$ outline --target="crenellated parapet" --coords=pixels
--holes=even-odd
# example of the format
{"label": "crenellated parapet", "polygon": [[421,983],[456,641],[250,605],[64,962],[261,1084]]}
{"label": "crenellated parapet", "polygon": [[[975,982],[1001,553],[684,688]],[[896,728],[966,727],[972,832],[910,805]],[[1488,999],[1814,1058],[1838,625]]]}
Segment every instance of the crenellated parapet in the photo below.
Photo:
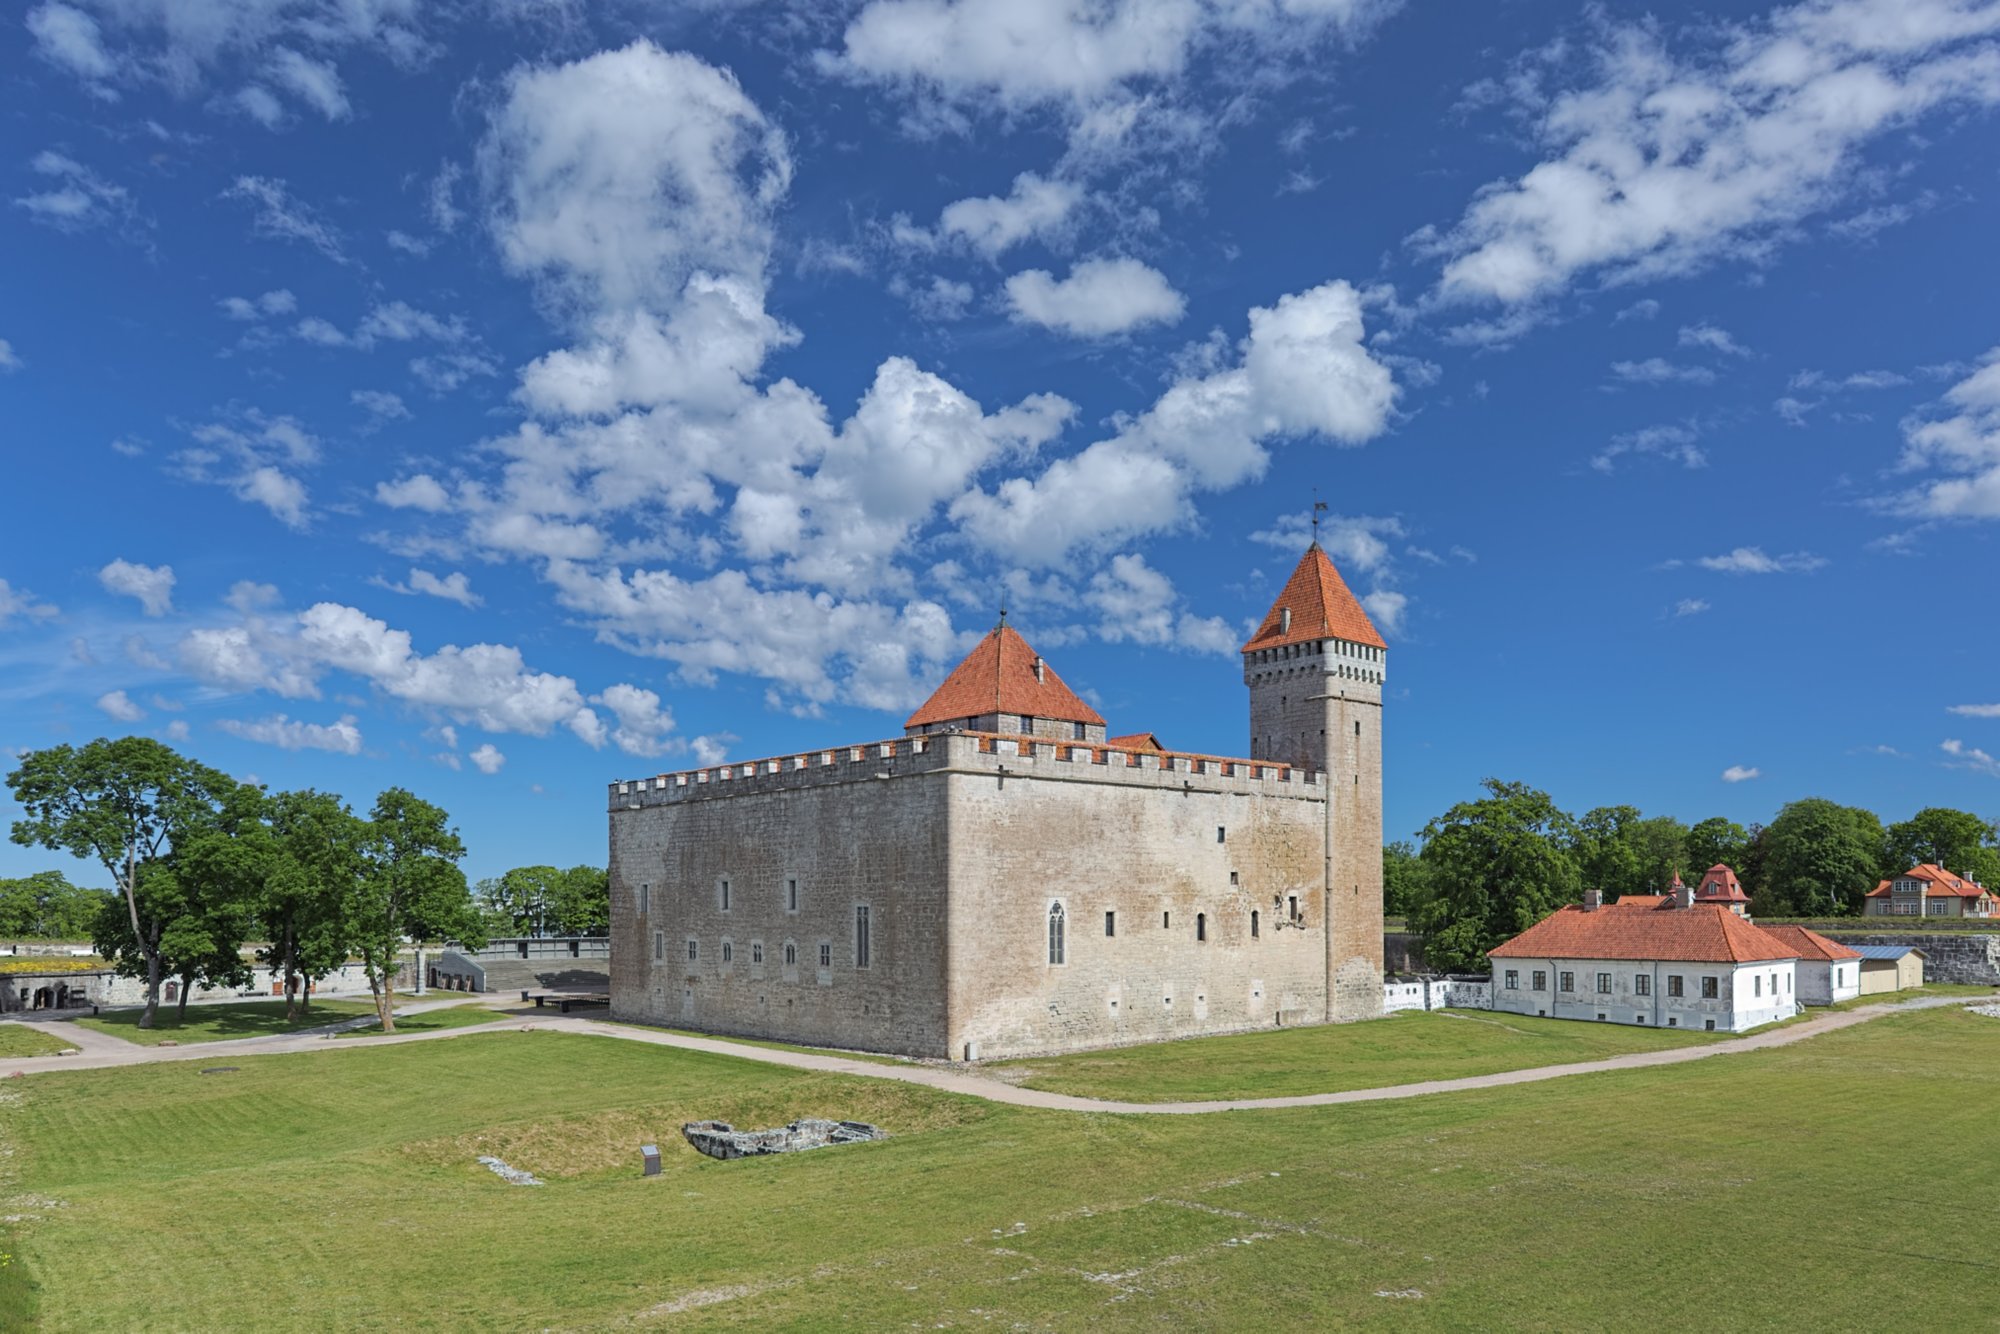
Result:
{"label": "crenellated parapet", "polygon": [[951,772],[1108,783],[1135,787],[1257,793],[1323,801],[1324,787],[1319,775],[1289,764],[1191,753],[1135,749],[996,733],[959,732],[924,736],[907,736],[711,766],[614,783],[609,786],[609,809],[614,811],[771,791],[874,781],[928,773]]}

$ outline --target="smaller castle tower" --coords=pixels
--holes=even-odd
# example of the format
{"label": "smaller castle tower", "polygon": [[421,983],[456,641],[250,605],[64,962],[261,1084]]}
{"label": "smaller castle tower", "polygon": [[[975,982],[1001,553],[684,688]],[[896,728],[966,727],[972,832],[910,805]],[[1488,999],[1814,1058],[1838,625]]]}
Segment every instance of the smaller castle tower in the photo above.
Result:
{"label": "smaller castle tower", "polygon": [[1318,773],[1326,791],[1324,908],[1326,915],[1328,1019],[1352,1019],[1380,1015],[1382,999],[1382,694],[1386,671],[1386,644],[1316,539],[1301,559],[1255,634],[1243,647],[1244,679],[1250,695],[1250,757],[1284,762]]}

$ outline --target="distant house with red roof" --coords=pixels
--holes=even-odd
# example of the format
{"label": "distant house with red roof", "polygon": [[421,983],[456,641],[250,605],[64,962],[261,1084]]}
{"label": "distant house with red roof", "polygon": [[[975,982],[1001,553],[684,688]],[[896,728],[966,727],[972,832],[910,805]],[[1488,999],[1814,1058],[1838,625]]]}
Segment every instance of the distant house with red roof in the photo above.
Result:
{"label": "distant house with red roof", "polygon": [[1658,1027],[1740,1032],[1795,1015],[1802,1000],[1796,986],[1800,947],[1750,923],[1726,905],[1695,903],[1694,892],[1681,884],[1676,894],[1650,902],[1632,895],[1607,908],[1596,891],[1587,893],[1583,904],[1564,907],[1488,952],[1494,971],[1491,1008],[1512,1013]]}
{"label": "distant house with red roof", "polygon": [[1916,866],[1896,877],[1884,880],[1864,897],[1864,916],[1921,916],[1990,918],[2000,915],[2000,894],[1974,881],[1951,872],[1940,866],[1926,863]]}

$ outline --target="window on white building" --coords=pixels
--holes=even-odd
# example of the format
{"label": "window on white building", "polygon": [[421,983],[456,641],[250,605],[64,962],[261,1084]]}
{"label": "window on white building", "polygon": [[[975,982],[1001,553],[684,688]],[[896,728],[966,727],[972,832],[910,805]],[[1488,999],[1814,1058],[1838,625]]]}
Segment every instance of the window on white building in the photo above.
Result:
{"label": "window on white building", "polygon": [[1535,970],[1532,975],[1532,989],[1536,991],[1543,991],[1547,989],[1547,972],[1540,970]]}
{"label": "window on white building", "polygon": [[1508,969],[1505,973],[1505,987],[1510,990],[1519,990],[1519,970]]}
{"label": "window on white building", "polygon": [[1608,972],[1599,972],[1596,978],[1596,989],[1599,994],[1609,994],[1612,989],[1612,975]]}
{"label": "window on white building", "polygon": [[1641,974],[1635,976],[1634,983],[1635,994],[1642,996],[1650,995],[1650,986],[1651,978],[1647,975]]}
{"label": "window on white building", "polygon": [[1753,997],[1761,997],[1762,993],[1762,980],[1761,976],[1753,976]]}
{"label": "window on white building", "polygon": [[1667,981],[1667,994],[1671,997],[1682,997],[1684,993],[1683,988],[1683,979],[1681,975],[1669,975]]}
{"label": "window on white building", "polygon": [[1570,971],[1564,971],[1559,974],[1560,990],[1566,993],[1573,993],[1575,989],[1575,974]]}
{"label": "window on white building", "polygon": [[1703,998],[1710,999],[1718,998],[1719,992],[1718,978],[1706,976],[1701,979],[1702,983],[1701,992]]}

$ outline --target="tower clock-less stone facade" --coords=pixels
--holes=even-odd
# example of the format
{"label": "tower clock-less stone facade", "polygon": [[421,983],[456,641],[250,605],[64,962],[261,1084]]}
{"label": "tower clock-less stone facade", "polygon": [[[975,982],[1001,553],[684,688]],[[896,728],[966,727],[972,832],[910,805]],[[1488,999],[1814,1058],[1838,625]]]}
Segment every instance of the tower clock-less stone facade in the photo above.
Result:
{"label": "tower clock-less stone facade", "polygon": [[1381,638],[1316,543],[1243,653],[1253,731],[1247,760],[1171,751],[1151,732],[1108,738],[1105,723],[1003,619],[906,723],[904,737],[715,766],[610,786],[612,1012],[622,1019],[825,1045],[957,1058],[1026,1055],[1381,1014]]}
{"label": "tower clock-less stone facade", "polygon": [[1243,647],[1244,678],[1249,695],[1252,758],[1275,759],[1325,775],[1325,861],[1328,1018],[1341,1021],[1381,1014],[1382,934],[1382,753],[1386,644],[1321,547],[1315,542],[1298,564],[1255,635]]}

